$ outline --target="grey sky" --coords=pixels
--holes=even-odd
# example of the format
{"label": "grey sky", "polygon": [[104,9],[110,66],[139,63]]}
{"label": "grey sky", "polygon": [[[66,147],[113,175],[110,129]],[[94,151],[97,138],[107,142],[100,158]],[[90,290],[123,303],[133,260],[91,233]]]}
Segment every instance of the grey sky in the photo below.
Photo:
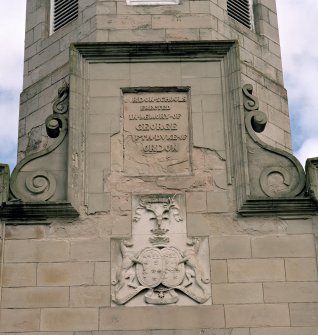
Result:
{"label": "grey sky", "polygon": [[[318,156],[318,134],[317,130],[318,120],[318,95],[316,91],[318,84],[318,46],[316,42],[316,36],[318,16],[318,0],[277,0],[284,71],[285,85],[288,90],[290,116],[291,114],[293,143],[295,153],[304,165],[305,158]],[[18,120],[18,103],[22,85],[24,28],[25,12],[25,0],[14,0],[14,11],[12,6],[13,0],[0,0],[0,15],[1,19],[0,40],[1,44],[0,55],[0,163],[10,163],[11,169],[15,163],[16,155]]]}

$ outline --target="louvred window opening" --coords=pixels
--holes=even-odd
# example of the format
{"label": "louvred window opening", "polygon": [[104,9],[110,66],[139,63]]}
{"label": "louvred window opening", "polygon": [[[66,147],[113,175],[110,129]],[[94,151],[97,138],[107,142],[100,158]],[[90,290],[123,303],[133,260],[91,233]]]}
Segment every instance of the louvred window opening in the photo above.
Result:
{"label": "louvred window opening", "polygon": [[52,31],[54,32],[64,26],[78,17],[78,0],[53,0],[52,6],[53,6],[52,10],[53,18],[53,24]]}
{"label": "louvred window opening", "polygon": [[245,26],[249,28],[251,28],[251,24],[250,1],[248,0],[228,0],[227,3],[227,11],[229,16],[230,16]]}

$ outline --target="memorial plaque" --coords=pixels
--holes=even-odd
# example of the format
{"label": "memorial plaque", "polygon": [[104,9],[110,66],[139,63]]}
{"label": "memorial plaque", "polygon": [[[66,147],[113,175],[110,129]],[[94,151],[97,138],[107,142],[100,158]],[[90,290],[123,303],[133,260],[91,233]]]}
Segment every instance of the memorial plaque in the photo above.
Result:
{"label": "memorial plaque", "polygon": [[123,97],[124,106],[123,110],[124,116],[124,162],[125,172],[130,175],[147,175],[151,176],[172,175],[183,175],[191,173],[190,154],[190,146],[191,134],[189,124],[190,115],[189,92],[189,88],[158,88],[154,89],[128,89],[124,90]]}

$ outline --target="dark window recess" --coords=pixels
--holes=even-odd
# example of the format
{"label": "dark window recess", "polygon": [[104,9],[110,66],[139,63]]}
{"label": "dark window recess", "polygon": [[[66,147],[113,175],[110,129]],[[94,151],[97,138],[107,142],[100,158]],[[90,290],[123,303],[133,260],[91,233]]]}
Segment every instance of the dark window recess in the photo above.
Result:
{"label": "dark window recess", "polygon": [[54,0],[53,3],[53,32],[57,31],[59,29],[64,26],[78,17],[78,0]]}
{"label": "dark window recess", "polygon": [[247,27],[251,29],[251,20],[250,5],[250,1],[248,0],[228,0],[227,3],[227,11],[229,16],[230,16]]}

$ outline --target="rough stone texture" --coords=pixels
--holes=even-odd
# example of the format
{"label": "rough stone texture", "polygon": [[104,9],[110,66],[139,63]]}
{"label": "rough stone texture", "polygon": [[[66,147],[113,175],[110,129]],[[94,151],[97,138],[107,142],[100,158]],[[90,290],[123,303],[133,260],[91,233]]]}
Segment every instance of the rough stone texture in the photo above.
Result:
{"label": "rough stone texture", "polygon": [[[40,150],[50,144],[45,132],[45,118],[52,113],[52,102],[63,80],[68,81],[71,67],[71,105],[69,142],[52,160],[52,167],[68,166],[68,192],[81,216],[75,220],[65,220],[9,222],[2,221],[0,249],[1,261],[0,334],[53,335],[310,335],[318,333],[317,271],[318,219],[300,214],[296,217],[259,217],[243,218],[236,213],[235,193],[242,185],[235,184],[228,128],[227,110],[230,106],[224,94],[227,89],[225,83],[224,62],[186,61],[169,62],[103,63],[98,61],[83,65],[85,80],[77,73],[78,55],[69,52],[70,44],[78,42],[127,42],[235,40],[239,49],[241,77],[232,85],[252,84],[259,101],[259,109],[267,115],[269,122],[260,139],[278,148],[291,149],[287,96],[283,84],[275,0],[254,0],[254,29],[250,30],[226,15],[227,0],[195,1],[183,0],[178,6],[127,6],[126,1],[79,0],[79,18],[53,34],[49,33],[50,0],[27,0],[24,87],[21,97],[18,158],[22,159],[33,149]],[[203,306],[149,306],[143,307],[111,306],[111,286],[114,264],[111,258],[111,239],[129,239],[134,228],[132,198],[137,194],[182,194],[186,199],[185,210],[188,235],[208,240],[212,300]],[[190,167],[187,175],[126,175],[124,160],[122,87],[192,86],[189,119],[191,140],[189,154]],[[233,89],[231,97],[241,94]],[[68,150],[68,163],[63,162]]]}
{"label": "rough stone texture", "polygon": [[0,315],[0,328],[1,332],[27,332],[38,331],[39,329],[40,313],[40,309],[6,309],[2,308]]}
{"label": "rough stone texture", "polygon": [[38,285],[43,286],[63,286],[82,285],[86,285],[93,284],[93,278],[94,264],[90,262],[77,262],[73,263],[44,263],[38,265],[37,276],[37,281]]}
{"label": "rough stone texture", "polygon": [[263,303],[263,292],[261,284],[216,284],[212,286],[212,296],[214,304],[238,304],[259,303]]}
{"label": "rough stone texture", "polygon": [[287,327],[277,327],[279,328],[273,327],[268,327],[266,328],[252,328],[251,331],[251,335],[311,335],[318,331],[318,327],[297,327],[293,328]]}
{"label": "rough stone texture", "polygon": [[315,246],[312,234],[306,234],[308,235],[279,236],[257,237],[252,240],[252,251],[253,257],[258,257],[262,258],[271,257],[315,257]]}
{"label": "rough stone texture", "polygon": [[3,265],[3,270],[2,287],[21,287],[36,286],[36,273],[37,263],[8,263]]}
{"label": "rough stone texture", "polygon": [[290,304],[290,310],[291,326],[304,326],[302,327],[309,326],[318,326],[318,304],[316,303],[297,303],[293,304]]}
{"label": "rough stone texture", "polygon": [[289,259],[285,259],[286,279],[289,281],[317,281],[317,259],[315,258],[310,258],[306,259],[302,258],[287,258]]}
{"label": "rough stone texture", "polygon": [[251,327],[274,326],[289,326],[290,322],[288,304],[247,304],[245,305],[229,305],[225,306],[225,313],[226,323],[227,327],[244,327],[248,326]]}
{"label": "rough stone texture", "polygon": [[[140,307],[130,308],[123,308],[101,309],[100,316],[100,329],[103,330],[107,329],[116,330],[135,330],[158,329],[174,329],[201,328],[212,328],[210,327],[220,328],[224,328],[224,311],[222,306],[215,306],[211,307],[205,306],[181,307],[177,308],[167,306],[163,308],[154,307],[145,309]],[[142,314],[143,318],[140,318],[140,314]],[[174,317],[171,316],[173,311]]]}
{"label": "rough stone texture", "polygon": [[47,308],[42,310],[41,317],[40,330],[45,331],[81,331],[98,330],[98,308]]}
{"label": "rough stone texture", "polygon": [[245,259],[240,260],[228,260],[228,270],[229,282],[258,282],[285,281],[285,276],[284,263],[283,259]]}
{"label": "rough stone texture", "polygon": [[227,236],[225,237],[214,237],[210,238],[210,247],[211,259],[223,259],[244,258],[251,258],[250,238],[246,236]]}
{"label": "rough stone texture", "polygon": [[52,307],[67,307],[69,300],[69,288],[60,288],[30,287],[25,288],[2,288],[2,306],[6,308],[29,308]]}

